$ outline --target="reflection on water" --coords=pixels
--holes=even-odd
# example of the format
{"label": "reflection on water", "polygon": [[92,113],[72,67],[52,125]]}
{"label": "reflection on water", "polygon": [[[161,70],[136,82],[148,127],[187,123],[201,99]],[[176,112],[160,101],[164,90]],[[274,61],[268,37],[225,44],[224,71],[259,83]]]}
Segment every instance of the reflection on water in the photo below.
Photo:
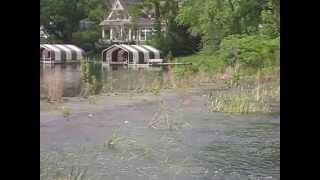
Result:
{"label": "reflection on water", "polygon": [[91,86],[95,86],[95,93],[99,93],[103,90],[110,91],[116,90],[118,91],[135,90],[140,88],[144,88],[148,83],[152,83],[154,80],[159,79],[161,70],[156,68],[150,69],[127,69],[119,67],[115,69],[108,69],[101,66],[103,65],[96,63],[89,63],[85,66],[79,65],[80,64],[58,65],[40,65],[40,98],[51,98],[56,99],[60,97],[72,97],[79,96],[84,88],[84,81],[88,81]]}
{"label": "reflection on water", "polygon": [[43,98],[47,97],[51,95],[56,94],[57,97],[60,93],[60,95],[65,97],[69,97],[76,96],[80,91],[80,72],[79,65],[42,65],[40,68],[40,97]]}

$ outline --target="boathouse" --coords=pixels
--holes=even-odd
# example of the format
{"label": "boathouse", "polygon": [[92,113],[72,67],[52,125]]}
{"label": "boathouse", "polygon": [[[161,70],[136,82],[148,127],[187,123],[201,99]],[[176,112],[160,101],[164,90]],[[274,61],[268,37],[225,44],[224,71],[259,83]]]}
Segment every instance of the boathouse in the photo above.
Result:
{"label": "boathouse", "polygon": [[102,61],[104,65],[113,65],[118,64],[129,65],[150,64],[162,63],[163,61],[162,53],[157,49],[151,46],[147,45],[131,45],[121,44],[119,45],[115,44],[102,51]]}
{"label": "boathouse", "polygon": [[84,58],[84,50],[74,45],[66,44],[40,44],[40,62],[43,63],[55,64],[58,63],[79,62]]}

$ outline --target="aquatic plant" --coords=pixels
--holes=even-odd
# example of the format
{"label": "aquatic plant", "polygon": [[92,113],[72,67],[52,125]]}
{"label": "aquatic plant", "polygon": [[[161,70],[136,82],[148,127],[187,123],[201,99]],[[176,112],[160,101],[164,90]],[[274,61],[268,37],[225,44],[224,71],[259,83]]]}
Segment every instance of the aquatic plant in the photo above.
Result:
{"label": "aquatic plant", "polygon": [[123,140],[125,139],[121,137],[120,137],[117,131],[113,131],[111,138],[110,138],[105,142],[104,146],[106,146],[110,149],[115,149],[118,144]]}
{"label": "aquatic plant", "polygon": [[50,73],[45,76],[44,77],[45,86],[47,91],[47,96],[48,102],[54,102],[61,103],[63,100],[63,94],[64,82],[64,78],[62,73],[58,71],[57,71]]}
{"label": "aquatic plant", "polygon": [[[88,62],[81,62],[80,67],[81,85],[81,89],[80,96],[84,97],[88,97],[90,95],[98,94],[103,87],[103,84],[99,81],[102,81],[99,79],[98,81],[97,75],[99,74],[95,73],[94,73],[97,68],[96,65],[98,63],[91,63],[91,64]],[[92,70],[93,69],[95,70]]]}
{"label": "aquatic plant", "polygon": [[189,85],[188,86],[187,80],[183,80],[185,79],[182,80],[177,83],[176,84],[175,88],[173,89],[181,96],[183,96],[187,94]]}
{"label": "aquatic plant", "polygon": [[270,103],[269,103],[263,98],[257,99],[254,95],[255,90],[252,90],[247,92],[243,90],[238,90],[238,92],[233,94],[228,94],[224,92],[218,92],[209,94],[209,111],[212,112],[230,112],[243,113],[258,112],[267,113],[271,111]]}
{"label": "aquatic plant", "polygon": [[97,97],[94,95],[90,95],[89,97],[88,95],[88,100],[89,104],[96,104],[97,102]]}
{"label": "aquatic plant", "polygon": [[113,131],[113,132],[110,138],[109,138],[105,141],[104,146],[105,147],[113,153],[113,157],[118,158],[122,160],[130,160],[135,159],[139,157],[151,158],[153,151],[151,148],[146,145],[142,143],[140,143],[135,139],[126,136],[120,135],[118,131]]}
{"label": "aquatic plant", "polygon": [[68,119],[69,119],[72,113],[72,112],[71,108],[70,108],[63,106],[61,108],[63,117],[67,118]]}
{"label": "aquatic plant", "polygon": [[150,86],[146,88],[146,91],[150,92],[155,95],[158,96],[161,94],[162,86],[161,87],[161,82],[159,80],[155,79],[151,84]]}
{"label": "aquatic plant", "polygon": [[[80,167],[79,162],[70,162],[71,161],[75,161],[78,157],[76,156],[80,156],[80,154],[74,155],[73,153],[71,157],[63,153],[59,155],[55,153],[56,154],[45,152],[40,152],[40,179],[47,180],[47,179],[58,180],[83,180],[91,178],[87,175],[88,167],[86,166],[81,166]],[[67,167],[63,164],[66,160],[70,163],[71,163],[71,167]]]}
{"label": "aquatic plant", "polygon": [[167,128],[170,130],[177,130],[181,128],[190,126],[190,124],[189,123],[177,118],[176,112],[175,112],[171,109],[169,107],[162,99],[160,102],[160,106],[159,111],[155,112],[151,120],[147,121],[147,126],[151,128],[157,129],[158,128]]}

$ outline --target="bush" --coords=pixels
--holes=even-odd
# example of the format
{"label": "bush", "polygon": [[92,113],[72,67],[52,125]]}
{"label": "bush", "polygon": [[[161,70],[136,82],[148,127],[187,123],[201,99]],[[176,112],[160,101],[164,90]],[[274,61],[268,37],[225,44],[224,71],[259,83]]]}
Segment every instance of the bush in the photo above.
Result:
{"label": "bush", "polygon": [[218,52],[218,57],[228,65],[235,66],[238,62],[242,67],[255,68],[255,69],[262,68],[270,66],[275,66],[279,65],[280,43],[279,44],[280,38],[271,39],[265,36],[253,35],[232,35],[223,39],[220,49]]}
{"label": "bush", "polygon": [[81,81],[83,85],[83,91],[82,96],[87,96],[89,92],[89,94],[97,94],[101,91],[103,87],[102,76],[101,64],[97,63],[93,63],[83,62],[80,65],[80,69]]}
{"label": "bush", "polygon": [[181,57],[177,58],[177,61],[181,62],[192,63],[192,67],[185,66],[187,67],[178,67],[174,68],[175,75],[179,77],[186,75],[191,75],[196,72],[213,73],[221,72],[225,69],[226,65],[223,61],[212,54],[203,51],[195,55],[185,57]]}

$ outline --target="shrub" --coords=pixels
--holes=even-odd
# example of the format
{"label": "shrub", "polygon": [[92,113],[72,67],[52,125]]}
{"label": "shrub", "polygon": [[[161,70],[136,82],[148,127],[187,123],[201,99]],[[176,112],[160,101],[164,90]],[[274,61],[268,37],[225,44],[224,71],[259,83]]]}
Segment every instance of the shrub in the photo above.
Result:
{"label": "shrub", "polygon": [[279,65],[279,57],[280,47],[279,38],[271,39],[265,36],[253,35],[232,35],[223,39],[220,49],[218,52],[218,57],[228,65],[234,66],[238,63],[243,67],[251,67],[256,69],[271,66],[275,66]]}

